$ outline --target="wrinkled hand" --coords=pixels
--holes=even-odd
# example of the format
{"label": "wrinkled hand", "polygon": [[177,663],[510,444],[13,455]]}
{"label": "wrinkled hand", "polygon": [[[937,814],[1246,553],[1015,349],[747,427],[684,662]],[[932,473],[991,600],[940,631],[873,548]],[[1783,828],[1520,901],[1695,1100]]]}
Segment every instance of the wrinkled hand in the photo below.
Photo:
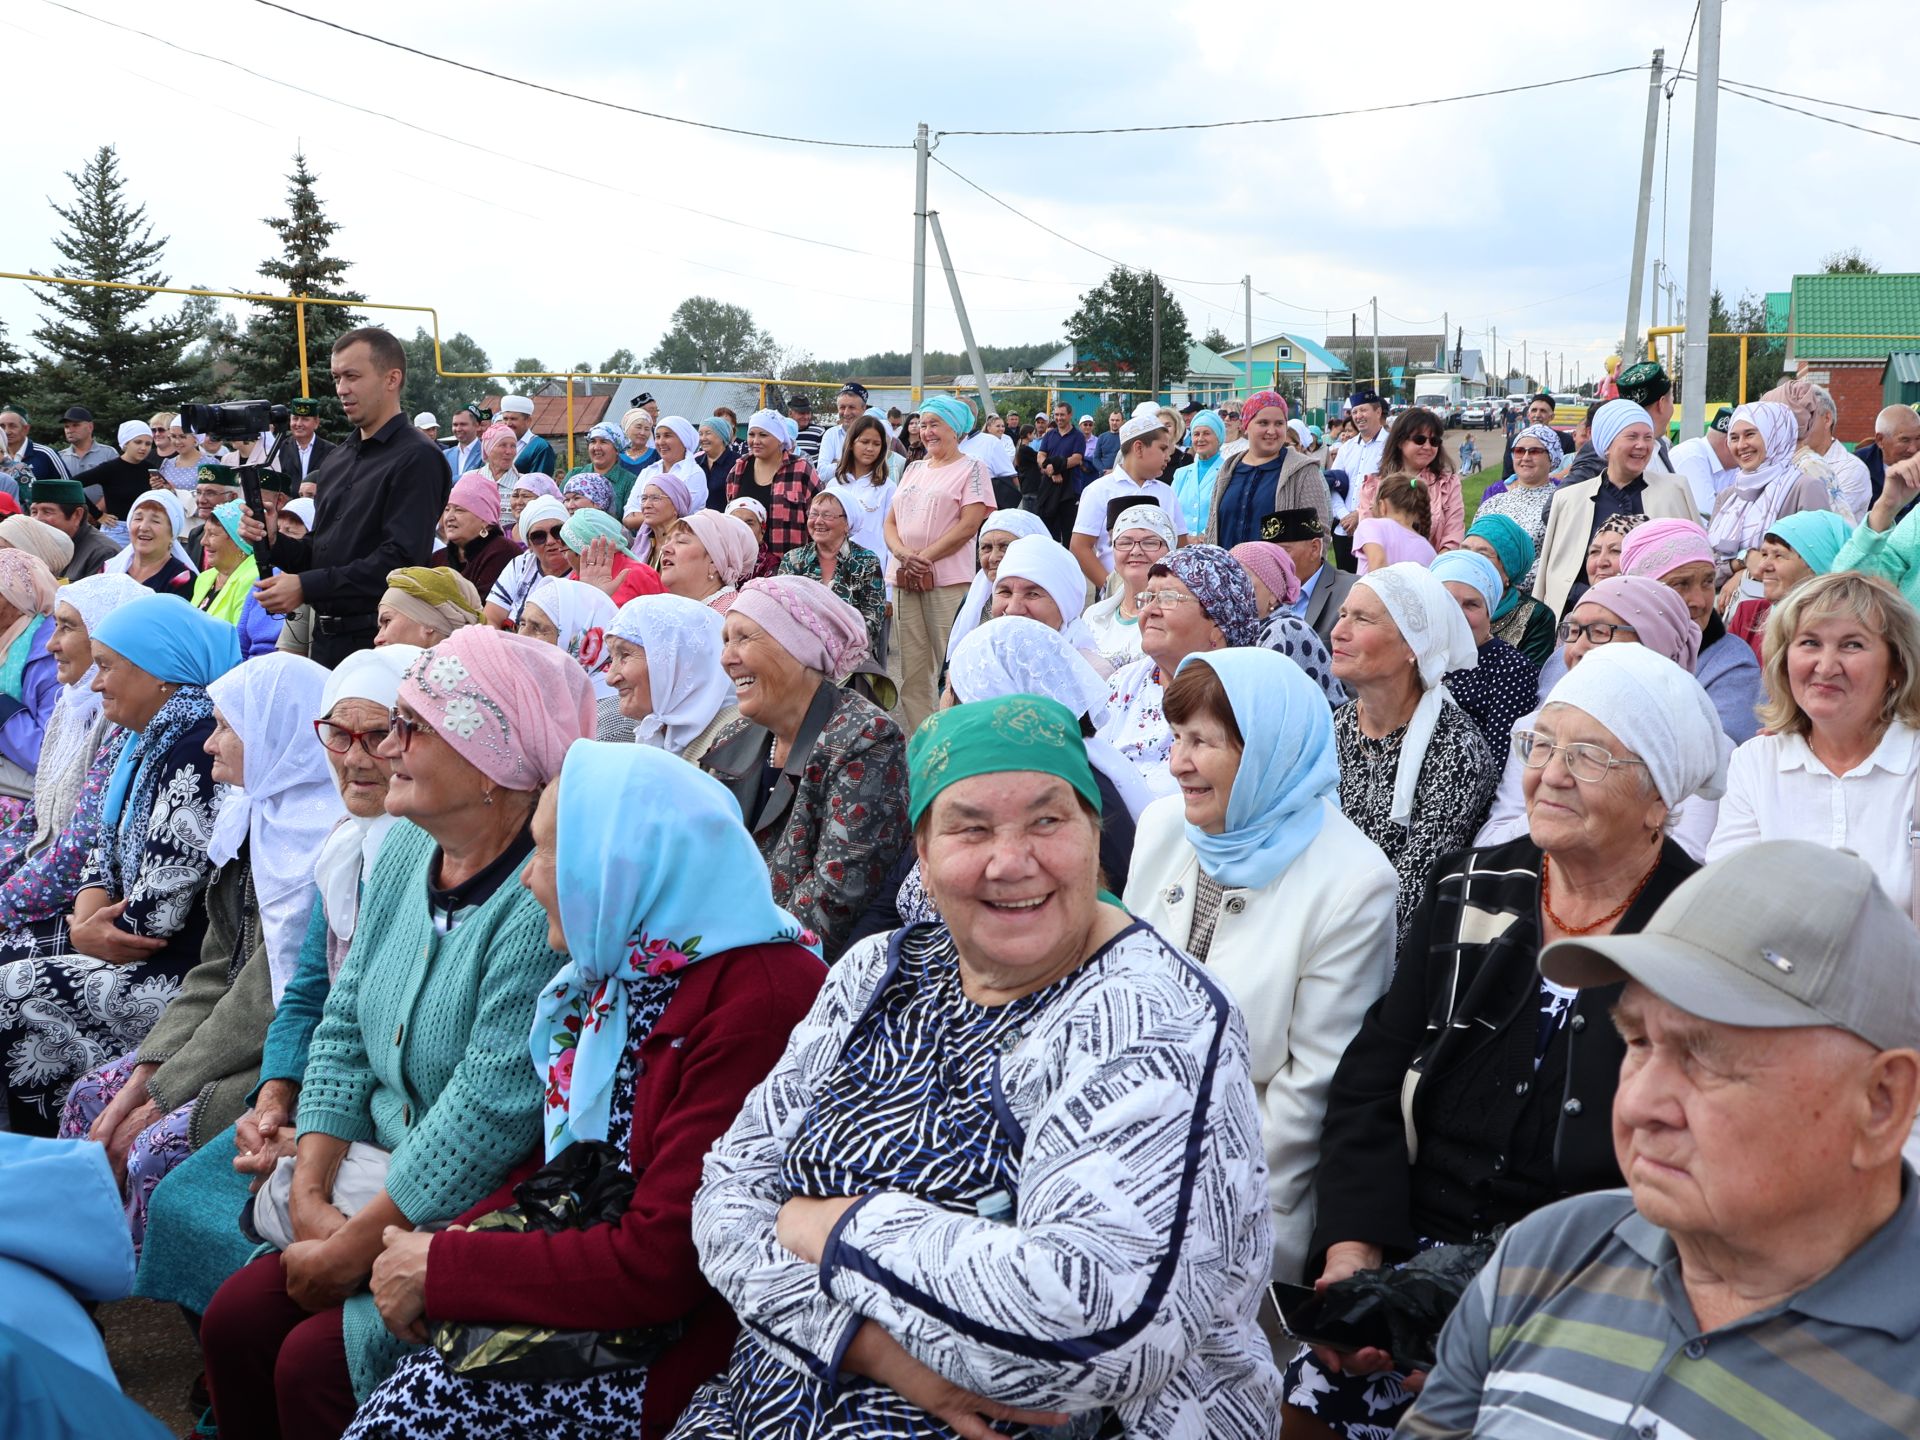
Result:
{"label": "wrinkled hand", "polygon": [[114,923],[127,908],[127,901],[121,900],[101,907],[83,919],[76,911],[68,916],[70,938],[75,951],[93,958],[121,965],[141,962],[166,947],[166,940],[133,934]]}
{"label": "wrinkled hand", "polygon": [[233,1161],[234,1170],[262,1179],[271,1174],[280,1158],[294,1155],[297,1147],[297,1131],[293,1121],[297,1088],[287,1081],[277,1080],[262,1084],[253,1108],[241,1117],[236,1126],[236,1154]]}
{"label": "wrinkled hand", "polygon": [[576,578],[611,596],[618,586],[613,567],[616,551],[610,541],[604,537],[592,540],[580,554],[576,566]]}
{"label": "wrinkled hand", "polygon": [[148,1063],[136,1065],[119,1091],[103,1109],[89,1128],[86,1138],[97,1143],[107,1144],[125,1116],[149,1099],[149,1079],[159,1066]]}
{"label": "wrinkled hand", "polygon": [[[1379,1268],[1384,1262],[1384,1255],[1380,1247],[1362,1242],[1339,1242],[1329,1247],[1322,1274],[1315,1283],[1316,1293],[1360,1271]],[[1364,1375],[1395,1369],[1392,1357],[1386,1350],[1368,1346],[1354,1351],[1337,1351],[1321,1345],[1311,1345],[1310,1349],[1323,1369],[1332,1374],[1346,1373]],[[1416,1393],[1424,1378],[1424,1371],[1407,1376],[1409,1392]]]}
{"label": "wrinkled hand", "polygon": [[149,1100],[139,1104],[123,1115],[110,1137],[105,1140],[110,1165],[117,1180],[124,1184],[131,1145],[146,1128],[164,1117],[156,1103]]}
{"label": "wrinkled hand", "polygon": [[874,1321],[864,1321],[846,1355],[848,1367],[890,1388],[902,1398],[939,1419],[965,1440],[1008,1440],[1004,1431],[994,1428],[990,1421],[1006,1422],[1009,1426],[1050,1426],[1064,1424],[1070,1417],[1065,1413],[1021,1409],[982,1397],[952,1382],[915,1359]]}
{"label": "wrinkled hand", "polygon": [[1870,511],[1869,519],[1877,531],[1889,530],[1901,511],[1920,496],[1920,454],[1886,467],[1882,492]]}
{"label": "wrinkled hand", "polygon": [[297,1174],[289,1194],[289,1224],[297,1241],[326,1241],[347,1224],[347,1217],[326,1197],[313,1188],[300,1183]]}
{"label": "wrinkled hand", "polygon": [[383,1230],[384,1252],[375,1260],[371,1276],[371,1289],[377,1309],[390,1332],[397,1338],[411,1344],[426,1344],[429,1338],[425,1323],[425,1301],[424,1286],[432,1235],[389,1226]]}
{"label": "wrinkled hand", "polygon": [[359,1289],[366,1276],[341,1250],[329,1241],[300,1239],[286,1249],[281,1256],[287,1296],[311,1314],[338,1306]]}
{"label": "wrinkled hand", "polygon": [[301,578],[297,575],[281,573],[256,581],[255,596],[262,608],[269,614],[286,615],[298,610],[304,602],[304,593]]}
{"label": "wrinkled hand", "polygon": [[846,1211],[855,1204],[858,1197],[795,1197],[782,1204],[776,1218],[776,1239],[789,1251],[809,1263],[819,1264],[834,1225]]}

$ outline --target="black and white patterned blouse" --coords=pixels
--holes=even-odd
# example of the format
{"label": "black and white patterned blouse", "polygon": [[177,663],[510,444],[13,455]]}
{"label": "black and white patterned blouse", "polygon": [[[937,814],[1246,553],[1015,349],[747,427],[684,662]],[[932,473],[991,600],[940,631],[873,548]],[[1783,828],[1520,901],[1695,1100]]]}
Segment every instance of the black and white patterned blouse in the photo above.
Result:
{"label": "black and white patterned blouse", "polygon": [[1334,720],[1336,750],[1340,771],[1340,803],[1343,814],[1383,851],[1399,874],[1396,947],[1406,939],[1407,927],[1434,864],[1441,855],[1470,845],[1489,809],[1501,768],[1474,721],[1456,704],[1444,704],[1423,761],[1409,826],[1398,825],[1390,818],[1395,779],[1405,726],[1378,740],[1360,730],[1357,700],[1337,710]]}
{"label": "black and white patterned blouse", "polygon": [[1504,764],[1514,722],[1538,707],[1539,668],[1512,646],[1498,637],[1493,637],[1478,647],[1476,668],[1447,673],[1443,681],[1459,706],[1473,719],[1497,760]]}
{"label": "black and white patterned blouse", "polygon": [[1329,650],[1306,620],[1284,609],[1276,608],[1263,623],[1257,644],[1284,655],[1298,666],[1323,690],[1331,706],[1336,708],[1345,703],[1348,697],[1343,685],[1333,674]]}

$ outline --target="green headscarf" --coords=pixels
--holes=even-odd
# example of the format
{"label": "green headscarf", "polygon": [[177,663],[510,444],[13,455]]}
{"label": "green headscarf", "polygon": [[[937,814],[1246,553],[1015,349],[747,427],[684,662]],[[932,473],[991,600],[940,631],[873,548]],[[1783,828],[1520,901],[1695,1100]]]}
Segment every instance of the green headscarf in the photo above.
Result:
{"label": "green headscarf", "polygon": [[1511,517],[1498,513],[1482,513],[1465,533],[1485,539],[1494,549],[1505,572],[1506,592],[1500,603],[1489,616],[1492,621],[1503,619],[1519,605],[1523,597],[1518,585],[1535,563],[1535,546],[1525,529]]}
{"label": "green headscarf", "polygon": [[632,559],[636,559],[625,527],[605,511],[590,507],[575,512],[564,522],[561,532],[563,543],[576,554],[582,553],[596,539],[607,539],[618,552]]}
{"label": "green headscarf", "polygon": [[1076,716],[1058,701],[1034,695],[1018,694],[959,705],[933,714],[917,730],[908,745],[910,823],[916,823],[940,791],[961,780],[994,773],[1031,772],[1054,775],[1068,782],[1098,813],[1102,802]]}

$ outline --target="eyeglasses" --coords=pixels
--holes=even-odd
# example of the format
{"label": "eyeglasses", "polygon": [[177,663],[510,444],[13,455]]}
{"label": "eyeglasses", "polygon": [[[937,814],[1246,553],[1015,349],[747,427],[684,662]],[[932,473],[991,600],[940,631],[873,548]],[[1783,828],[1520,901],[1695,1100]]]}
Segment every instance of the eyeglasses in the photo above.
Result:
{"label": "eyeglasses", "polygon": [[391,734],[397,738],[399,751],[403,754],[409,750],[415,738],[420,735],[437,736],[437,731],[423,721],[405,716],[396,708],[389,711],[388,720]]}
{"label": "eyeglasses", "polygon": [[377,749],[388,738],[389,730],[385,728],[358,731],[322,718],[313,722],[315,732],[322,746],[332,753],[344,755],[350,753],[356,743],[360,744],[370,758],[376,756]]}
{"label": "eyeglasses", "polygon": [[1544,447],[1530,445],[1526,446],[1513,446],[1510,452],[1513,457],[1530,456],[1547,456],[1549,452]]}
{"label": "eyeglasses", "polygon": [[1169,607],[1196,600],[1192,594],[1183,591],[1169,590],[1149,590],[1138,592],[1134,597],[1136,608],[1142,610],[1150,606]]}
{"label": "eyeglasses", "polygon": [[1620,633],[1638,639],[1638,630],[1632,626],[1607,622],[1591,622],[1584,624],[1565,619],[1557,628],[1556,635],[1562,643],[1583,638],[1595,645],[1610,644]]}
{"label": "eyeglasses", "polygon": [[530,532],[527,537],[527,542],[532,545],[538,546],[559,540],[561,533],[559,526],[547,529]]}
{"label": "eyeglasses", "polygon": [[1533,731],[1514,731],[1511,738],[1512,752],[1526,769],[1543,770],[1554,753],[1559,753],[1568,772],[1576,780],[1592,783],[1603,782],[1612,769],[1644,765],[1641,759],[1619,759],[1602,746],[1586,743],[1557,743]]}
{"label": "eyeglasses", "polygon": [[1116,539],[1113,543],[1113,548],[1117,552],[1152,554],[1164,553],[1167,548],[1166,541],[1156,536],[1150,536],[1138,539]]}
{"label": "eyeglasses", "polygon": [[1430,446],[1437,446],[1440,442],[1437,436],[1429,435],[1411,436],[1407,443],[1411,445]]}

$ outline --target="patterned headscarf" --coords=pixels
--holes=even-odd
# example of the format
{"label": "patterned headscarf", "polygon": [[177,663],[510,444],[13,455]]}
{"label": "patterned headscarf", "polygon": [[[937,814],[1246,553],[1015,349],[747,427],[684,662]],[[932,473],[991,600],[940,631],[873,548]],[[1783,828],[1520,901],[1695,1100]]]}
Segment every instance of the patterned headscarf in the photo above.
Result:
{"label": "patterned headscarf", "polygon": [[1644,514],[1616,514],[1611,516],[1596,529],[1595,534],[1617,534],[1626,536],[1649,521],[1650,517]]}
{"label": "patterned headscarf", "polygon": [[645,652],[653,710],[637,723],[635,741],[679,755],[733,699],[733,687],[721,664],[723,622],[719,613],[704,603],[671,594],[633,599],[621,607],[607,633]]}
{"label": "patterned headscarf", "polygon": [[601,439],[612,445],[616,454],[616,464],[620,452],[624,450],[628,439],[619,427],[608,421],[602,421],[593,426],[587,431],[586,440]]}
{"label": "patterned headscarf", "polygon": [[463,627],[415,660],[402,681],[399,694],[457,754],[504,789],[536,791],[556,777],[568,746],[595,733],[597,713],[587,674],[565,651],[529,638],[481,625]]}
{"label": "patterned headscarf", "polygon": [[1271,390],[1264,390],[1251,395],[1241,406],[1241,423],[1243,435],[1255,416],[1260,410],[1271,407],[1279,408],[1283,421],[1289,417],[1290,413],[1287,401],[1277,393]]}
{"label": "patterned headscarf", "polygon": [[601,475],[590,470],[578,472],[568,479],[563,488],[563,495],[579,495],[585,497],[589,505],[611,515],[614,511],[615,494],[612,484]]}
{"label": "patterned headscarf", "polygon": [[[1800,442],[1795,414],[1782,404],[1762,400],[1736,408],[1729,428],[1744,421],[1758,429],[1765,446],[1765,460],[1753,471],[1736,471],[1722,491],[1725,495],[1709,523],[1709,533],[1715,555],[1725,560],[1756,548],[1779,516],[1779,510],[1802,475],[1794,460]],[[6,522],[0,522],[0,537],[4,534]]]}
{"label": "patterned headscarf", "polygon": [[73,541],[65,533],[46,523],[24,515],[12,515],[0,521],[0,544],[35,555],[55,574],[61,574],[73,559]]}
{"label": "patterned headscarf", "polygon": [[556,645],[580,665],[592,682],[597,701],[613,694],[604,677],[609,662],[605,641],[617,613],[608,595],[590,584],[562,577],[543,576],[533,585],[525,604],[539,607],[558,631]]}
{"label": "patterned headscarf", "polygon": [[1282,546],[1273,542],[1251,541],[1234,546],[1229,553],[1252,575],[1258,578],[1274,596],[1277,604],[1290,606],[1298,600],[1301,587],[1293,561]]}
{"label": "patterned headscarf", "polygon": [[1260,629],[1257,604],[1249,575],[1226,549],[1210,544],[1195,544],[1181,548],[1154,565],[1149,575],[1172,575],[1192,590],[1205,614],[1222,632],[1227,646],[1247,646],[1256,645]]}
{"label": "patterned headscarf", "polygon": [[386,577],[386,589],[380,601],[380,607],[393,609],[409,619],[432,630],[443,638],[462,626],[478,623],[484,620],[481,597],[471,582],[450,568],[414,566],[393,570]]}
{"label": "patterned headscarf", "polygon": [[1515,437],[1516,444],[1522,439],[1530,439],[1539,443],[1547,450],[1549,458],[1548,472],[1557,471],[1564,462],[1564,449],[1559,432],[1548,425],[1534,424],[1523,428]]}
{"label": "patterned headscarf", "polygon": [[1811,429],[1818,411],[1816,387],[1807,380],[1788,380],[1769,390],[1760,398],[1761,402],[1777,404],[1785,408],[1793,415],[1796,428],[1796,451],[1799,442],[1803,442]]}
{"label": "patterned headscarf", "polygon": [[1098,813],[1102,803],[1076,715],[1058,700],[1025,694],[961,704],[933,714],[918,729],[908,743],[909,821],[915,824],[939,793],[956,782],[988,774],[1026,772],[1053,775],[1065,780]]}
{"label": "patterned headscarf", "polygon": [[793,574],[749,580],[741,589],[729,613],[752,620],[802,665],[840,681],[868,656],[868,635],[862,614],[818,581]]}
{"label": "patterned headscarf", "polygon": [[53,575],[39,558],[16,549],[0,550],[0,597],[28,618],[52,614],[58,587]]}

